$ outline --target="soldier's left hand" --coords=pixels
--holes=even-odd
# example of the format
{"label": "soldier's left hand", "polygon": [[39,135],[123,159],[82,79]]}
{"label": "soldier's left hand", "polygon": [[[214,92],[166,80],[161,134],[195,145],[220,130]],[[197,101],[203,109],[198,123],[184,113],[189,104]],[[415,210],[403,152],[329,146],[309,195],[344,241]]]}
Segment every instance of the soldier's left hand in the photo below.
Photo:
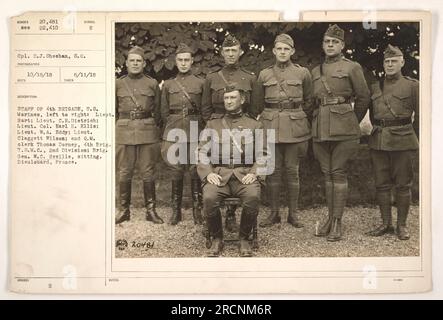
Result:
{"label": "soldier's left hand", "polygon": [[252,173],[250,173],[245,176],[244,176],[242,180],[242,184],[250,184],[256,181],[257,179],[256,175]]}

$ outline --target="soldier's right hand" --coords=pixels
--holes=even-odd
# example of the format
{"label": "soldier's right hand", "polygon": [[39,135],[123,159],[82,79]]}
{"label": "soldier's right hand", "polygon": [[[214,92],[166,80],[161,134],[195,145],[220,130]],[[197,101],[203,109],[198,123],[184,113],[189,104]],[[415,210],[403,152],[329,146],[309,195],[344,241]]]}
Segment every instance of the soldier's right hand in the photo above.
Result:
{"label": "soldier's right hand", "polygon": [[219,186],[221,186],[220,185],[222,178],[221,176],[215,173],[210,173],[206,178],[208,182],[214,185]]}

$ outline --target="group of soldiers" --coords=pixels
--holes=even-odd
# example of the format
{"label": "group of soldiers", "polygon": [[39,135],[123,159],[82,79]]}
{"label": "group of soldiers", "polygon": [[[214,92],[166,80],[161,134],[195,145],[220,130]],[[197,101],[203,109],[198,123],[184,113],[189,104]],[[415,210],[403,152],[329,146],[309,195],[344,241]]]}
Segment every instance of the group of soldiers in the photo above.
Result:
{"label": "group of soldiers", "polygon": [[[160,91],[157,81],[143,74],[146,63],[143,49],[135,47],[129,50],[126,63],[128,74],[116,81],[116,151],[119,176],[119,203],[116,219],[117,224],[130,219],[131,182],[136,164],[143,180],[146,220],[156,223],[164,223],[155,210],[155,167],[161,154],[172,174],[171,203],[172,210],[169,223],[174,226],[182,220],[181,206],[183,191],[183,178],[186,170],[190,170],[194,222],[207,228],[212,240],[207,256],[219,256],[223,247],[223,228],[220,205],[225,197],[239,197],[242,204],[239,231],[239,256],[251,256],[252,252],[248,238],[258,214],[261,185],[266,181],[270,205],[270,214],[260,223],[260,227],[268,227],[280,222],[280,187],[285,176],[288,205],[287,222],[296,228],[304,227],[297,215],[299,192],[299,162],[307,153],[309,140],[313,139],[313,151],[324,175],[328,217],[314,235],[324,237],[329,241],[338,241],[342,238],[341,223],[348,192],[347,162],[358,149],[360,136],[360,123],[369,109],[373,128],[369,140],[370,154],[374,169],[377,203],[380,209],[382,224],[367,234],[377,236],[395,232],[400,240],[410,239],[406,224],[411,199],[412,159],[418,146],[419,100],[418,81],[402,75],[401,70],[405,62],[400,49],[389,44],[384,53],[385,78],[368,86],[361,65],[344,57],[344,30],[334,24],[325,31],[322,45],[325,61],[311,71],[290,61],[295,51],[294,41],[287,33],[276,36],[272,51],[275,57],[275,64],[261,71],[258,77],[238,65],[243,52],[239,42],[233,35],[227,35],[220,50],[226,65],[220,70],[208,74],[205,80],[192,75],[193,51],[185,44],[179,44],[176,53],[177,77],[165,81]],[[190,154],[196,151],[197,138],[190,134],[192,120],[217,132],[224,130],[266,129],[275,131],[275,142],[273,150],[274,172],[267,176],[259,175],[258,168],[264,164],[259,158],[252,163],[234,162],[234,151],[230,156],[232,161],[219,161],[215,163],[179,164],[170,163],[167,155],[170,147],[177,142],[167,133],[176,128],[184,130],[188,137],[184,150]],[[235,216],[236,206],[228,206],[225,227],[230,230],[238,230]],[[397,229],[393,228],[391,191],[394,187],[397,212]],[[244,140],[234,145],[241,151],[245,149]],[[201,142],[197,152],[204,153],[208,151]],[[263,154],[269,152],[264,146]]]}

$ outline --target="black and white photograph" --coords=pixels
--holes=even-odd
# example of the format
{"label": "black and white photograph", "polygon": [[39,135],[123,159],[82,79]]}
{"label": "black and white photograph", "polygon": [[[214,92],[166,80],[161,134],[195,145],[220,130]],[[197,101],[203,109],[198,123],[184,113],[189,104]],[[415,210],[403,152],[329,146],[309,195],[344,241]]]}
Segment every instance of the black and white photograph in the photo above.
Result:
{"label": "black and white photograph", "polygon": [[8,290],[15,293],[46,294],[241,294],[392,294],[432,291],[436,233],[431,197],[431,119],[435,120],[431,107],[433,39],[431,11],[383,11],[375,10],[333,11],[315,6],[284,16],[278,11],[106,11],[27,12],[10,18],[10,190]]}

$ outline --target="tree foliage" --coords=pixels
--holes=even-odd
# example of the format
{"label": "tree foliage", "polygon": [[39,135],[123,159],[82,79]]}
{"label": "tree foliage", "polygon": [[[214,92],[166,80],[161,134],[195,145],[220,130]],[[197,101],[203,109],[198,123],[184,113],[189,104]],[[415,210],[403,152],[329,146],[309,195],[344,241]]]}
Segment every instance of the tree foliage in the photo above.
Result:
{"label": "tree foliage", "polygon": [[[132,46],[137,45],[145,49],[145,58],[147,62],[145,72],[160,81],[167,79],[175,75],[177,71],[175,65],[175,51],[180,41],[188,44],[194,52],[193,73],[204,78],[207,73],[220,69],[224,63],[220,53],[220,48],[225,36],[229,33],[234,34],[240,42],[244,51],[240,64],[247,69],[256,73],[275,62],[272,52],[273,42],[278,33],[287,33],[293,37],[296,45],[296,52],[292,59],[297,63],[310,69],[321,63],[323,57],[321,45],[323,35],[330,23],[293,22],[289,23],[208,23],[191,22],[187,23],[116,23],[115,28],[115,50],[116,76],[126,75],[125,59],[128,51]],[[377,24],[377,28],[366,30],[362,23],[337,23],[345,32],[346,47],[344,51],[345,56],[360,63],[365,68],[368,77],[380,77],[383,73],[383,51],[388,43],[398,46],[404,52],[406,63],[402,73],[418,79],[419,55],[419,23],[382,22]]]}

